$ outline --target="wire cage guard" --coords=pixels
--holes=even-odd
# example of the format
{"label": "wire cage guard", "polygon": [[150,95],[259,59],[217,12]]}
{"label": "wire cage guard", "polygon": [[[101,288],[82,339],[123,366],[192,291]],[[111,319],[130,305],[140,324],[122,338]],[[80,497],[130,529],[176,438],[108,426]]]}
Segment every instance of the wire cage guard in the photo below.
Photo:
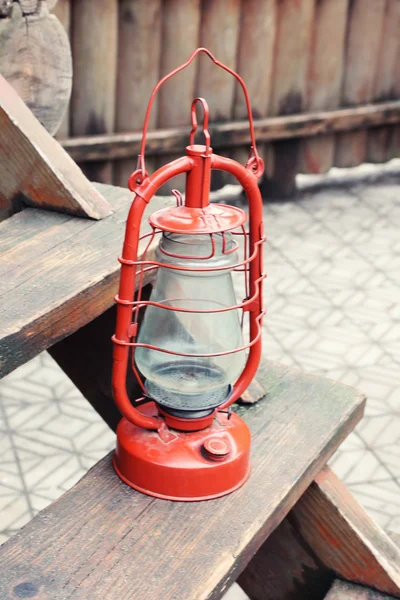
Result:
{"label": "wire cage guard", "polygon": [[[223,411],[239,398],[249,385],[257,369],[261,354],[261,328],[264,312],[262,306],[262,282],[266,276],[262,271],[262,246],[265,241],[262,220],[262,201],[257,181],[263,170],[263,162],[257,153],[250,102],[243,80],[230,69],[215,59],[208,50],[199,47],[186,63],[162,79],[154,89],[147,108],[137,170],[130,176],[129,185],[135,195],[128,217],[123,251],[120,258],[121,272],[119,291],[115,299],[117,303],[117,322],[114,343],[113,386],[115,400],[123,416],[138,427],[159,430],[166,426],[161,415],[155,416],[138,411],[128,396],[126,388],[126,375],[131,351],[131,365],[145,397],[137,399],[140,405],[148,397],[148,392],[135,364],[135,349],[140,347],[170,355],[198,358],[212,358],[247,351],[246,363],[229,396],[217,409]],[[162,167],[149,177],[145,167],[145,143],[150,112],[155,95],[162,84],[189,64],[199,52],[207,54],[213,62],[233,75],[242,86],[245,96],[252,142],[249,159],[245,167],[230,159],[213,154],[208,131],[209,110],[205,100],[197,97],[191,105],[192,126],[186,155]],[[137,342],[139,313],[150,306],[178,313],[216,313],[242,310],[241,324],[245,313],[249,315],[249,343],[221,352],[199,353],[186,353],[163,348],[152,342]],[[142,299],[144,276],[150,271],[157,272],[160,268],[195,273],[223,271],[241,271],[244,277],[245,297],[241,302],[220,308],[193,308],[177,305],[185,299],[177,297],[173,305],[168,298],[168,304]],[[236,207],[209,204],[210,175],[212,169],[223,170],[235,176],[247,195],[249,206],[249,223],[247,232],[244,225],[246,214]],[[159,246],[159,250],[164,256],[166,262],[146,257],[157,236],[167,233],[207,234],[211,244],[203,256],[170,253]],[[184,172],[187,176],[185,202],[175,189],[176,207],[163,209],[150,217],[151,232],[140,236],[140,226],[145,207],[159,188],[169,179]],[[215,256],[217,239],[221,241],[223,256],[235,252],[239,247],[238,239],[242,242],[243,258],[234,264],[209,267],[203,262]],[[196,109],[198,104],[202,105],[204,114],[202,130],[206,145],[195,145],[194,137],[198,127]],[[139,242],[147,241],[142,257],[138,258]],[[168,258],[191,262],[188,266],[174,264]],[[227,232],[236,241],[230,248],[227,242]]]}

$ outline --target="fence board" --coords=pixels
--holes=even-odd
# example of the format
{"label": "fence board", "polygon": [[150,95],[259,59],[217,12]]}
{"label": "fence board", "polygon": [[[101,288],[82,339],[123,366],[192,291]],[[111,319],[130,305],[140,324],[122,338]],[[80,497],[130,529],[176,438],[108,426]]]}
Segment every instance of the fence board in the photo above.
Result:
{"label": "fence board", "polygon": [[[377,68],[384,16],[386,0],[352,0],[350,6],[346,55],[346,65],[344,77],[342,104],[348,106],[370,102],[373,98],[375,77]],[[364,129],[357,132],[338,135],[335,160],[337,167],[352,167],[364,162],[366,157],[367,139],[367,131]]]}
{"label": "fence board", "polygon": [[[281,0],[278,4],[278,21],[277,38],[275,48],[275,61],[273,75],[273,91],[270,111],[272,115],[286,115],[301,112],[305,109],[307,92],[307,77],[312,38],[312,30],[315,4],[314,0],[304,0],[300,3],[296,0]],[[297,170],[300,141],[281,141],[274,145],[274,171],[270,180],[266,182],[265,191],[271,195],[288,196],[295,190],[295,177]]]}
{"label": "fence board", "polygon": [[[161,49],[161,13],[162,5],[161,0],[148,0],[145,4],[140,0],[119,0],[118,29],[118,61],[116,107],[116,131],[121,132],[142,130],[147,103],[153,89],[159,78],[159,68]],[[126,188],[129,175],[136,169],[136,157],[116,161],[114,169],[114,183]],[[158,98],[156,98],[149,124],[150,128],[155,128],[157,124],[157,114]],[[146,168],[151,172],[154,168],[154,159],[149,158],[146,162]]]}
{"label": "fence board", "polygon": [[[379,57],[375,83],[374,98],[375,101],[384,101],[392,99],[396,97],[395,89],[396,81],[396,64],[398,52],[400,48],[400,2],[397,0],[386,0],[386,7],[382,35],[381,40]],[[383,162],[387,159],[389,138],[392,130],[388,127],[378,127],[368,133],[367,160],[373,162]]]}
{"label": "fence board", "polygon": [[[251,101],[254,118],[262,118],[267,116],[269,110],[271,95],[273,62],[277,20],[277,0],[242,0],[240,32],[238,45],[237,70],[244,80],[248,89]],[[236,84],[234,101],[233,116],[235,120],[247,119],[247,111],[244,96],[240,86]],[[250,147],[239,147],[232,150],[232,158],[243,164],[247,161]],[[264,144],[257,148],[268,164],[268,158],[272,151],[271,144]]]}
{"label": "fence board", "polygon": [[[207,48],[222,62],[231,68],[237,71],[237,56],[240,25],[241,0],[220,0],[216,2],[212,0],[202,0],[202,13],[200,39],[200,45]],[[233,116],[236,82],[232,76],[211,63],[208,58],[203,56],[199,60],[197,87],[197,95],[207,98],[210,109],[210,122],[230,120]],[[229,182],[234,182],[234,178],[225,173],[217,171],[213,173],[211,182],[212,188],[218,188]],[[231,157],[231,153],[228,149],[219,153],[225,156]]]}
{"label": "fence board", "polygon": [[[117,55],[117,38],[118,0],[75,0],[72,4],[72,48],[74,63],[74,68],[71,110],[71,130],[73,135],[96,134],[113,132],[114,128]],[[105,183],[111,183],[112,177],[112,163],[92,163],[84,166],[84,170],[89,179]]]}
{"label": "fence board", "polygon": [[[349,0],[317,0],[315,12],[313,39],[308,78],[307,111],[333,110],[339,106],[344,62],[344,48],[348,8]],[[334,159],[335,138],[333,134],[306,140],[302,143],[299,160],[298,171],[305,173],[324,173],[332,167]]]}
{"label": "fence board", "polygon": [[[384,103],[370,104],[339,110],[289,115],[255,120],[254,127],[256,138],[259,143],[276,140],[290,140],[335,132],[350,131],[365,127],[369,128],[381,125],[396,125],[400,123],[400,100]],[[142,132],[133,133],[115,134],[70,138],[62,141],[62,145],[76,161],[90,161],[136,157],[140,149]],[[248,120],[212,124],[209,128],[213,147],[216,151],[244,145],[248,148],[251,142]],[[185,126],[180,128],[149,131],[147,138],[147,150],[149,155],[156,156],[184,152],[188,138],[188,128]]]}
{"label": "fence board", "polygon": [[[387,155],[387,159],[391,159],[400,155],[400,124],[399,126],[390,127],[390,133],[388,143]],[[399,45],[396,63],[396,67],[394,81],[395,81],[394,88],[395,97],[400,99],[400,45]]]}
{"label": "fence board", "polygon": [[[52,11],[55,16],[57,17],[64,27],[66,31],[69,38],[71,34],[71,7],[70,0],[58,0]],[[56,138],[64,138],[69,136],[70,126],[69,128],[70,108],[70,104],[69,104],[65,113],[63,120],[58,128]]]}
{"label": "fence board", "polygon": [[[163,76],[187,60],[198,44],[201,14],[200,7],[200,0],[187,0],[183,2],[179,0],[163,0],[163,13],[161,71],[161,76]],[[190,124],[190,110],[192,101],[195,96],[196,74],[198,66],[197,59],[182,72],[176,75],[160,89],[158,124],[160,128],[181,126]],[[173,188],[184,189],[185,181],[185,175],[179,175],[163,187],[162,192],[168,192]],[[156,161],[158,167],[169,161],[179,157],[182,153],[166,156],[162,156]]]}

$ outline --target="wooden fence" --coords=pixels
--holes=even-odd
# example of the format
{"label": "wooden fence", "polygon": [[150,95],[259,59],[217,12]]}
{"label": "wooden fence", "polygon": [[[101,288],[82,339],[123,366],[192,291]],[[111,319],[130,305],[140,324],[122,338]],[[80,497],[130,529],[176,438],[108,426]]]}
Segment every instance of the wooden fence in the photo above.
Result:
{"label": "wooden fence", "polygon": [[[249,89],[256,123],[257,137],[262,142],[267,178],[264,184],[269,192],[284,195],[293,192],[295,173],[323,173],[333,166],[350,167],[365,161],[382,162],[400,154],[400,0],[59,0],[54,10],[69,32],[73,54],[74,80],[70,109],[58,133],[63,144],[91,179],[123,185],[135,167],[144,113],[151,90],[161,76],[184,61],[198,45],[207,47],[221,60],[241,74]],[[178,75],[161,90],[151,121],[152,132],[149,145],[150,169],[182,153],[187,142],[190,102],[195,95],[205,96],[209,102],[212,122],[212,145],[216,151],[245,162],[249,140],[245,122],[245,105],[239,88],[228,74],[218,69],[205,57],[200,57],[191,67]]]}

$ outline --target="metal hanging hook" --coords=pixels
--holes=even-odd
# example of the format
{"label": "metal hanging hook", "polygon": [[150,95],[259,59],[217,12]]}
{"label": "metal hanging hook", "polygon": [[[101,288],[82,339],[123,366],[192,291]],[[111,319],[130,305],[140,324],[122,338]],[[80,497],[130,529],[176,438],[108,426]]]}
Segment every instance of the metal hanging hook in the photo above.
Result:
{"label": "metal hanging hook", "polygon": [[203,98],[198,97],[193,100],[191,107],[191,114],[192,128],[190,132],[189,139],[190,145],[194,145],[195,134],[197,130],[198,126],[197,115],[196,110],[198,102],[203,106],[203,133],[205,138],[206,146],[206,155],[210,154],[210,135],[208,130],[209,114],[209,109],[207,101]]}
{"label": "metal hanging hook", "polygon": [[240,84],[244,93],[248,116],[251,142],[250,152],[250,156],[245,167],[258,177],[262,175],[264,168],[264,162],[257,152],[254,127],[250,99],[246,86],[243,80],[237,73],[221,62],[217,60],[214,56],[208,49],[200,47],[194,51],[187,61],[166,75],[158,82],[154,88],[149,100],[144,121],[140,152],[138,159],[137,170],[131,175],[130,182],[130,189],[134,189],[135,184],[141,184],[148,175],[145,166],[145,149],[150,116],[154,100],[157,93],[162,85],[173,76],[184,69],[189,66],[196,56],[201,53],[205,54],[219,67],[231,74]]}

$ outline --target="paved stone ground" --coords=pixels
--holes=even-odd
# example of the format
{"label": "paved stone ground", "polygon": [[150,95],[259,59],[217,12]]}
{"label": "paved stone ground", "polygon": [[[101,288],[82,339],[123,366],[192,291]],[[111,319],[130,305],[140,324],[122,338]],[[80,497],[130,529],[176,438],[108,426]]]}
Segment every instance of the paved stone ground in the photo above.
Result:
{"label": "paved stone ground", "polygon": [[[400,161],[393,161],[385,167],[362,167],[344,175],[334,171],[328,179],[299,177],[301,191],[294,201],[265,204],[265,229],[270,240],[264,257],[269,277],[265,286],[265,297],[268,313],[265,323],[264,356],[353,385],[368,395],[366,416],[355,432],[343,444],[332,461],[333,468],[372,515],[383,527],[400,533]],[[114,436],[48,355],[44,353],[0,382],[1,463],[0,468],[0,541],[7,539],[35,514],[71,486],[114,445]],[[237,193],[231,187],[223,193]]]}

